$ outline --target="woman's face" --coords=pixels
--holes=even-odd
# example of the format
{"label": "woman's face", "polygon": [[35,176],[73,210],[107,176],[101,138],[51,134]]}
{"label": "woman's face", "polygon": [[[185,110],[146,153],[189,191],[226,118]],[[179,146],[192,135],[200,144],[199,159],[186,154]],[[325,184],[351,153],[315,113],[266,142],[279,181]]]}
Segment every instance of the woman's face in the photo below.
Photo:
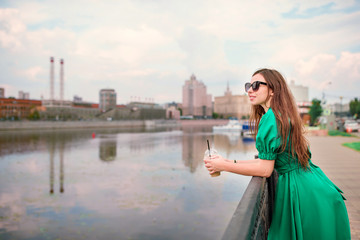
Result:
{"label": "woman's face", "polygon": [[[269,93],[268,92],[268,86],[266,85],[260,84],[258,90],[256,91],[254,91],[252,87],[248,90],[248,94],[250,102],[253,105],[261,105],[264,109],[266,112],[270,106],[270,102],[271,98],[268,99],[268,101],[266,101],[267,98]],[[254,82],[258,81],[266,83],[266,81],[262,75],[261,74],[257,74],[253,76],[251,80],[251,84]],[[272,90],[270,90],[270,95],[272,95]]]}

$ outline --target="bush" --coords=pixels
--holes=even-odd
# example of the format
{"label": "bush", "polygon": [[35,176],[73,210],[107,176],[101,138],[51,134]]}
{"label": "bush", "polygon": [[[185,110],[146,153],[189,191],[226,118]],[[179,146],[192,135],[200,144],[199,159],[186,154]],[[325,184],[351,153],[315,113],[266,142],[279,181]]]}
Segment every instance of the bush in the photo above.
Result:
{"label": "bush", "polygon": [[212,115],[212,118],[215,119],[219,118],[219,114],[214,112]]}
{"label": "bush", "polygon": [[328,135],[331,136],[341,136],[352,137],[352,135],[348,133],[336,130],[330,130],[332,131],[328,131]]}

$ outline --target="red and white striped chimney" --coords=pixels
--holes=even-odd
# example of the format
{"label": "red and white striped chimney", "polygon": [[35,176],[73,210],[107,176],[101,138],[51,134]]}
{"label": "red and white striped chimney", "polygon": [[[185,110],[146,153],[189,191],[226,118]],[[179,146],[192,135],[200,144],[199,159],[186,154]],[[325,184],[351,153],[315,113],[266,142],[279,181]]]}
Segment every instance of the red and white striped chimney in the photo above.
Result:
{"label": "red and white striped chimney", "polygon": [[50,100],[54,100],[54,58],[52,57],[50,57]]}
{"label": "red and white striped chimney", "polygon": [[62,102],[64,99],[64,60],[62,59],[60,59],[60,101]]}

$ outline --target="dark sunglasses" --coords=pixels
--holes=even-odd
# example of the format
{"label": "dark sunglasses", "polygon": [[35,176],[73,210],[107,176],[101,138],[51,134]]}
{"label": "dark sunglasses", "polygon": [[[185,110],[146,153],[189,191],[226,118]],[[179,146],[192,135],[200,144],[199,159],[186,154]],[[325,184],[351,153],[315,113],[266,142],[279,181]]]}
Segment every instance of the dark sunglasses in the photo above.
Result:
{"label": "dark sunglasses", "polygon": [[245,86],[245,91],[248,92],[251,87],[255,93],[259,88],[261,84],[266,85],[267,85],[267,83],[259,81],[256,81],[251,84],[252,83],[246,83]]}

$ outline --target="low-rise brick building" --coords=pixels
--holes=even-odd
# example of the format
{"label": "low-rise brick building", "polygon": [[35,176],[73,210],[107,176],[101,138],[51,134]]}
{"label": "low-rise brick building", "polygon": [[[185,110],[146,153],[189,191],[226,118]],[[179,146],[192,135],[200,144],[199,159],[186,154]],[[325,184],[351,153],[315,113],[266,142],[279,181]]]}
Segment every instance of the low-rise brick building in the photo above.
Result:
{"label": "low-rise brick building", "polygon": [[32,112],[37,108],[35,107],[40,107],[43,103],[39,100],[22,99],[8,98],[0,98],[0,119],[6,120],[11,119],[11,120],[18,119],[24,119],[29,117]]}

